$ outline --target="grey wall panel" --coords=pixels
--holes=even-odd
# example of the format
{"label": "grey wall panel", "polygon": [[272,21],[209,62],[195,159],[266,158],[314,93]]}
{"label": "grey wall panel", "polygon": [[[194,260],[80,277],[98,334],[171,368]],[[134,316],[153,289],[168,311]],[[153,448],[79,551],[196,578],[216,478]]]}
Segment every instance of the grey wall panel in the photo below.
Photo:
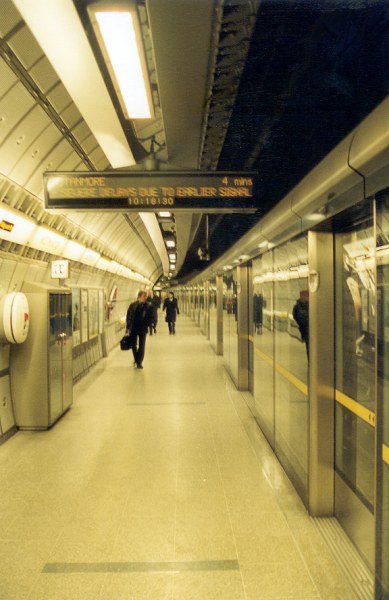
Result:
{"label": "grey wall panel", "polygon": [[6,345],[0,345],[0,371],[3,371],[9,368],[10,343]]}
{"label": "grey wall panel", "polygon": [[68,141],[59,137],[60,142],[45,158],[45,159],[37,168],[24,182],[25,187],[32,193],[38,197],[43,198],[43,173],[47,170],[57,170],[59,166],[64,160],[69,153],[71,147]]}
{"label": "grey wall panel", "polygon": [[[37,164],[47,151],[44,147],[38,146],[37,141],[45,130],[49,128],[51,122],[45,113],[39,106],[35,106],[33,110],[28,114],[18,126],[9,139],[5,142],[0,150],[0,164],[2,172],[17,182],[24,182],[35,168]],[[17,140],[22,137],[24,138],[18,145]]]}
{"label": "grey wall panel", "polygon": [[[91,133],[89,130],[89,134],[82,142],[84,150],[88,153],[92,152],[96,147],[98,145],[96,139]],[[103,156],[105,156],[103,152]]]}
{"label": "grey wall panel", "polygon": [[86,170],[87,168],[85,164],[81,160],[78,154],[72,150],[70,154],[65,158],[63,162],[58,165],[58,170],[66,171],[81,170]]}
{"label": "grey wall panel", "polygon": [[73,129],[82,120],[82,116],[76,106],[72,103],[67,105],[60,115],[62,119],[69,128],[69,129]]}
{"label": "grey wall panel", "polygon": [[32,33],[25,24],[21,29],[12,35],[8,42],[9,45],[27,71],[42,57],[43,53],[41,48]]}
{"label": "grey wall panel", "polygon": [[10,32],[21,19],[20,15],[16,8],[11,0],[1,0],[1,4],[2,12],[1,10],[0,29],[0,35],[4,37]]}
{"label": "grey wall panel", "polygon": [[[17,84],[16,86],[12,87],[6,95],[1,99],[0,106],[0,113],[4,119],[0,131],[0,145],[1,157],[3,153],[3,144],[5,139],[12,133],[15,144],[19,136],[13,135],[14,129],[17,125],[31,109],[34,105],[34,102],[31,96],[26,90],[22,84]],[[0,167],[1,169],[2,161],[0,157]],[[18,110],[14,110],[16,106]]]}
{"label": "grey wall panel", "polygon": [[45,93],[56,85],[59,80],[57,75],[48,59],[43,55],[40,60],[35,64],[34,64],[29,73],[39,88]]}
{"label": "grey wall panel", "polygon": [[97,143],[95,139],[91,134],[91,132],[88,126],[84,120],[83,120],[79,122],[72,128],[72,132],[75,137],[78,141],[79,143],[84,145],[84,142],[87,138],[92,137],[94,140],[94,144],[96,147]]}
{"label": "grey wall panel", "polygon": [[72,100],[62,82],[60,82],[47,94],[47,98],[53,107],[63,119],[63,115],[67,108],[72,104]]}
{"label": "grey wall panel", "polygon": [[95,149],[90,152],[89,155],[90,161],[91,159],[94,164],[101,164],[102,161],[105,157],[105,161],[106,160],[105,156],[99,146],[96,146]]}
{"label": "grey wall panel", "polygon": [[10,381],[9,374],[5,376],[0,378],[0,434],[4,435],[11,430],[15,426],[15,422],[11,397]]}
{"label": "grey wall panel", "polygon": [[93,156],[93,161],[95,165],[97,170],[102,171],[108,169],[110,166],[110,164],[106,157],[104,153],[100,150],[100,156],[97,155],[97,154]]}
{"label": "grey wall panel", "polygon": [[9,289],[11,290],[20,291],[22,287],[24,280],[25,280],[30,267],[28,263],[23,262],[15,261],[12,277],[9,283]]}
{"label": "grey wall panel", "polygon": [[3,293],[8,292],[11,288],[11,283],[15,270],[17,262],[13,260],[3,259],[0,258],[0,294],[3,295]]}
{"label": "grey wall panel", "polygon": [[18,81],[12,70],[9,67],[4,61],[0,59],[0,79],[1,83],[0,94],[0,98],[6,94],[12,86],[14,86]]}

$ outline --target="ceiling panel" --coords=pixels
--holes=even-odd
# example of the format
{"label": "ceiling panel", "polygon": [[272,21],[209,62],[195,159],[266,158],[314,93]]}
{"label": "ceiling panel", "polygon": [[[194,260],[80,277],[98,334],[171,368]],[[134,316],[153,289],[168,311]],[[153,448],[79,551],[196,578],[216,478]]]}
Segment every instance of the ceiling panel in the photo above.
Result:
{"label": "ceiling panel", "polygon": [[22,64],[27,71],[35,64],[36,64],[43,55],[42,50],[36,41],[34,37],[25,24],[22,28],[15,32],[9,40],[8,44]]}
{"label": "ceiling panel", "polygon": [[58,77],[47,58],[43,55],[38,62],[33,65],[29,72],[31,76],[37,85],[42,91],[45,94],[55,86],[59,82]]}
{"label": "ceiling panel", "polygon": [[47,93],[47,97],[53,107],[64,119],[63,114],[67,107],[71,106],[72,102],[71,98],[63,84],[58,80],[58,84],[51,90]]}
{"label": "ceiling panel", "polygon": [[82,161],[78,155],[72,149],[71,153],[67,156],[63,162],[58,165],[58,170],[63,171],[79,171],[77,170],[83,171],[87,169],[86,165]]}
{"label": "ceiling panel", "polygon": [[0,80],[2,84],[1,87],[1,97],[7,92],[9,88],[13,86],[18,80],[16,76],[4,61],[0,61]]}
{"label": "ceiling panel", "polygon": [[0,114],[3,118],[0,129],[0,153],[2,150],[2,146],[7,137],[12,134],[14,129],[28,111],[34,106],[34,102],[30,94],[25,89],[21,83],[18,83],[3,94],[1,94],[0,109]]}
{"label": "ceiling panel", "polygon": [[[33,165],[29,162],[30,169],[28,174],[26,177],[24,185],[31,193],[40,198],[43,198],[43,175],[46,170],[57,170],[69,154],[71,147],[67,140],[60,137],[59,136],[57,145],[52,147],[51,151],[47,155],[43,157],[40,163],[35,165],[35,170],[32,169]],[[21,177],[20,180],[24,180]],[[12,178],[14,178],[12,173]]]}
{"label": "ceiling panel", "polygon": [[20,20],[20,16],[14,5],[11,0],[1,0],[1,8],[0,31],[0,35],[5,38],[11,30],[15,27]]}

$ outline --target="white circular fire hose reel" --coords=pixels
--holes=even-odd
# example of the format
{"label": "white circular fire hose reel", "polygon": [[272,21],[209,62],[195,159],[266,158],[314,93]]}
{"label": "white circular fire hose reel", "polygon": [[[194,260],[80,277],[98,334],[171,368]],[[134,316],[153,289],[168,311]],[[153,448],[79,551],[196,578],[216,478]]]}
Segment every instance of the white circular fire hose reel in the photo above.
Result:
{"label": "white circular fire hose reel", "polygon": [[29,329],[29,308],[26,296],[20,292],[12,292],[5,295],[0,301],[0,341],[15,344],[23,343],[27,337]]}

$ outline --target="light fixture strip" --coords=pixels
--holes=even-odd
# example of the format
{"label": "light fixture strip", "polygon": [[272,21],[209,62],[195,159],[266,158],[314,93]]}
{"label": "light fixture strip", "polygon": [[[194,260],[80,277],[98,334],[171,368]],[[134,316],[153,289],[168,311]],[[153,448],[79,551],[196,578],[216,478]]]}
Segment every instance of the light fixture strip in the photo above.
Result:
{"label": "light fixture strip", "polygon": [[143,56],[143,49],[140,31],[137,31],[138,27],[136,9],[134,8],[131,12],[122,10],[114,11],[95,10],[94,14],[98,27],[98,40],[103,42],[103,54],[106,54],[107,66],[114,81],[117,85],[117,93],[122,104],[127,118],[136,119],[150,119],[153,115],[151,94],[148,88],[148,79],[147,66]]}
{"label": "light fixture strip", "polygon": [[[54,68],[101,147],[113,168],[135,165],[135,160],[110,97],[76,9],[73,0],[56,0],[49,3],[45,0],[12,0]],[[71,43],[66,44],[66,52],[63,44],[58,42],[71,39]]]}

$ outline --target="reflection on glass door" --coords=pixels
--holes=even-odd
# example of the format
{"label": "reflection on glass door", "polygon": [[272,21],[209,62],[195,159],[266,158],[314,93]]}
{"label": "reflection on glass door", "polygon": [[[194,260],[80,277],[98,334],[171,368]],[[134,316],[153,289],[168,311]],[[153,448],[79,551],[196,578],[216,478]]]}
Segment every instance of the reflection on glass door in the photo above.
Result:
{"label": "reflection on glass door", "polygon": [[288,474],[304,500],[307,501],[308,485],[308,419],[309,413],[308,390],[309,314],[308,291],[308,238],[304,235],[273,250],[253,261],[253,335],[254,357],[254,390],[255,414],[261,427]]}
{"label": "reflection on glass door", "polygon": [[335,448],[335,511],[337,517],[369,564],[374,565],[374,523],[375,455],[375,352],[376,318],[375,245],[372,213],[356,226],[351,222],[347,229],[336,233],[335,246],[336,383]]}
{"label": "reflection on glass door", "polygon": [[217,296],[216,279],[211,279],[209,286],[209,328],[210,342],[215,351],[217,350]]}
{"label": "reflection on glass door", "polygon": [[236,384],[238,380],[238,307],[237,282],[237,276],[236,269],[223,277],[223,354],[226,367],[234,380]]}
{"label": "reflection on glass door", "polygon": [[308,240],[306,234],[279,247],[274,250],[274,311],[275,377],[274,381],[276,402],[275,411],[275,444],[276,452],[295,486],[306,504],[308,500],[308,434],[309,426],[308,369],[308,331],[309,313],[308,290]]}
{"label": "reflection on glass door", "polygon": [[376,595],[383,600],[389,599],[389,189],[378,195],[377,202],[377,229],[376,246],[377,268],[377,319],[378,323],[377,332],[377,341],[378,393],[377,446],[377,476],[378,480],[376,506],[376,556],[377,588]]}
{"label": "reflection on glass door", "polygon": [[273,294],[273,252],[269,252],[253,261],[253,366],[254,376],[253,389],[255,414],[260,426],[272,447],[274,448],[275,409],[274,388],[274,338],[273,331],[274,327]]}

